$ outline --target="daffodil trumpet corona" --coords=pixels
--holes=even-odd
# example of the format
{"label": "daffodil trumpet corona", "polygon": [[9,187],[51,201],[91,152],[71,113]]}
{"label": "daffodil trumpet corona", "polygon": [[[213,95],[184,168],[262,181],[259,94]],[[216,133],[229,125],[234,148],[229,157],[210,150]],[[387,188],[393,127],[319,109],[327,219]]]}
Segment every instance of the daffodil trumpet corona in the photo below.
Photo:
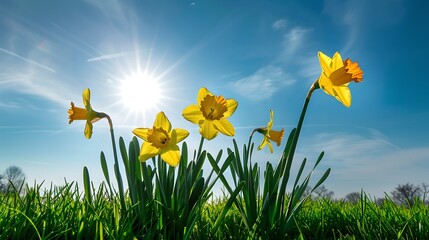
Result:
{"label": "daffodil trumpet corona", "polygon": [[270,111],[270,119],[267,125],[267,127],[261,128],[257,128],[251,133],[257,132],[263,134],[263,139],[257,149],[260,150],[264,148],[267,144],[269,147],[270,153],[273,153],[273,147],[271,141],[275,142],[278,146],[280,146],[284,133],[284,128],[280,131],[272,130],[274,113],[271,109]]}
{"label": "daffodil trumpet corona", "polygon": [[219,131],[220,132],[228,136],[234,136],[235,132],[233,125],[227,120],[235,111],[238,105],[237,101],[233,99],[226,99],[222,96],[216,96],[211,93],[208,89],[203,87],[199,90],[197,98],[197,104],[190,105],[183,110],[182,114],[185,119],[195,124],[198,124],[200,128],[200,133],[205,139],[210,140],[216,137]]}
{"label": "daffodil trumpet corona", "polygon": [[317,84],[314,85],[314,87],[320,87],[325,93],[334,97],[339,101],[346,107],[350,107],[351,103],[351,94],[348,85],[351,82],[363,82],[363,72],[357,62],[352,62],[348,57],[344,62],[341,57],[341,56],[337,51],[331,58],[321,52],[318,53],[319,60],[322,70],[320,77],[317,80]]}
{"label": "daffodil trumpet corona", "polygon": [[152,128],[137,128],[133,130],[133,133],[140,138],[144,140],[144,142],[141,147],[139,158],[140,161],[145,161],[155,156],[160,155],[162,159],[171,166],[175,167],[179,164],[180,158],[180,152],[179,148],[177,144],[186,138],[189,134],[189,132],[183,129],[177,128],[172,130],[172,125],[164,113],[165,112],[161,112],[157,114],[154,124]]}
{"label": "daffodil trumpet corona", "polygon": [[85,108],[76,107],[74,103],[72,102],[71,101],[71,106],[69,110],[68,109],[69,123],[70,124],[75,120],[85,120],[86,122],[85,128],[84,130],[84,134],[87,139],[90,139],[92,135],[93,131],[93,126],[92,124],[98,121],[103,118],[107,118],[111,127],[111,122],[110,118],[107,114],[93,110],[90,103],[90,90],[91,89],[87,88],[82,92],[83,103]]}

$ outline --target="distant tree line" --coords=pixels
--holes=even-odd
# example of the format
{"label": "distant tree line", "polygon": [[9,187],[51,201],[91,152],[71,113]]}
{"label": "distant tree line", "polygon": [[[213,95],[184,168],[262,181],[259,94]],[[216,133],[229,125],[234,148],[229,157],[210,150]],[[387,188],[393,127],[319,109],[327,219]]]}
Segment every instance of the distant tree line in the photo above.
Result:
{"label": "distant tree line", "polygon": [[[404,184],[399,184],[390,194],[383,198],[375,199],[376,203],[381,204],[388,198],[397,204],[412,207],[415,203],[419,201],[429,205],[429,185],[424,183],[417,185],[408,183]],[[21,194],[24,187],[25,179],[25,175],[19,166],[11,166],[6,169],[4,173],[0,175],[0,194],[5,194],[13,192],[20,192]],[[318,187],[315,191],[311,192],[312,186],[307,186],[305,196],[311,194],[309,197],[315,199],[321,198],[322,199],[329,199],[333,200],[334,192],[328,189],[323,185]],[[360,192],[351,192],[341,199],[341,200],[357,204],[364,194]]]}
{"label": "distant tree line", "polygon": [[13,192],[21,192],[22,189],[24,189],[25,174],[23,172],[19,167],[15,166],[11,166],[7,168],[3,174],[0,174],[0,193],[5,194]]}
{"label": "distant tree line", "polygon": [[[388,195],[386,197],[375,199],[376,203],[380,204],[386,200],[386,198],[390,198],[393,202],[397,204],[411,207],[417,202],[422,202],[429,205],[429,185],[424,183],[419,185],[415,185],[410,183],[400,184]],[[313,192],[310,197],[314,199],[320,198],[333,200],[334,192],[329,190],[324,186],[322,185]],[[339,200],[341,200],[353,203],[358,203],[362,196],[362,192],[352,192],[348,194],[343,198]],[[310,194],[311,187],[310,186],[306,188],[307,195]]]}

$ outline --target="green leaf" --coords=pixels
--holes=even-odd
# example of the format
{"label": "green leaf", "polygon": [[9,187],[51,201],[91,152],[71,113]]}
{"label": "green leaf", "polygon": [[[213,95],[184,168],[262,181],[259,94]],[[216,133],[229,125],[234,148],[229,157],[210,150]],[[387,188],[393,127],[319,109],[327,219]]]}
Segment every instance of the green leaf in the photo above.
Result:
{"label": "green leaf", "polygon": [[92,204],[92,197],[90,183],[90,179],[88,170],[86,166],[85,166],[83,170],[83,177],[84,185],[85,197],[89,204]]}
{"label": "green leaf", "polygon": [[305,157],[303,161],[304,162],[302,162],[299,170],[295,180],[293,188],[295,188],[298,183],[299,180],[305,167],[307,159]]}
{"label": "green leaf", "polygon": [[108,185],[109,185],[109,188],[111,184],[110,183],[109,171],[108,170],[106,159],[103,150],[100,155],[100,160],[103,173]]}
{"label": "green leaf", "polygon": [[192,208],[197,201],[200,200],[201,200],[201,196],[203,191],[204,182],[204,178],[201,178],[197,180],[197,181],[194,185],[192,190],[191,191],[191,197],[190,195],[189,202],[190,208]]}
{"label": "green leaf", "polygon": [[227,213],[235,201],[237,196],[245,185],[245,182],[240,182],[240,183],[231,195],[226,204],[223,210],[216,220],[212,230],[213,235],[215,234],[220,225],[224,223],[224,219]]}
{"label": "green leaf", "polygon": [[328,168],[324,174],[321,178],[317,183],[313,189],[313,190],[320,186],[325,181],[329,175],[331,170],[331,168]]}

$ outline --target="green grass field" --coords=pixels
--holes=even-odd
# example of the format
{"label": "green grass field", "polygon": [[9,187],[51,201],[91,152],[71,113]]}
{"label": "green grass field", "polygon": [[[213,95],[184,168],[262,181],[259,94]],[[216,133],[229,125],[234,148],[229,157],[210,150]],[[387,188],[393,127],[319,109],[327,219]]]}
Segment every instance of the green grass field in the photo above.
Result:
{"label": "green grass field", "polygon": [[[37,185],[26,189],[26,193],[21,195],[12,193],[5,195],[0,195],[0,239],[166,239],[168,229],[175,228],[179,231],[189,232],[189,239],[266,239],[262,233],[256,238],[253,232],[248,230],[237,208],[232,205],[215,232],[214,227],[216,220],[222,213],[228,201],[226,197],[208,201],[202,208],[196,219],[193,229],[178,229],[179,222],[173,220],[160,227],[162,212],[155,204],[148,204],[145,212],[152,217],[140,216],[146,223],[133,218],[131,213],[120,213],[120,199],[116,197],[112,198],[103,184],[95,194],[90,204],[75,183],[68,183],[61,187],[53,187],[43,190]],[[378,205],[363,195],[362,199],[356,204],[342,201],[335,201],[324,199],[309,199],[303,206],[300,214],[293,218],[293,223],[284,237],[291,239],[429,239],[429,207],[419,202],[410,208],[396,205],[390,199]],[[126,197],[126,205],[131,204],[131,199]],[[130,212],[136,206],[130,206]]]}

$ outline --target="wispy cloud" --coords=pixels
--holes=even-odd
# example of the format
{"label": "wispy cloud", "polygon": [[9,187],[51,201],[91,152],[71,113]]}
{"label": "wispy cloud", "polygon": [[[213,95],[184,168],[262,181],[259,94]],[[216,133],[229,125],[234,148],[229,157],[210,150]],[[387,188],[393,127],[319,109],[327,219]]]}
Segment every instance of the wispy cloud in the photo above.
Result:
{"label": "wispy cloud", "polygon": [[298,58],[297,62],[300,66],[300,67],[297,72],[297,76],[298,75],[306,79],[307,79],[308,83],[310,84],[314,82],[316,78],[320,77],[321,71],[321,67],[319,61],[317,57],[317,51],[315,51],[308,54],[307,54],[302,57]]}
{"label": "wispy cloud", "polygon": [[357,134],[336,132],[318,134],[299,149],[299,156],[302,157],[312,155],[317,156],[321,150],[325,151],[323,165],[331,167],[334,169],[329,179],[328,184],[332,185],[335,191],[339,191],[341,195],[354,191],[358,191],[363,188],[365,192],[382,197],[384,191],[392,190],[397,184],[409,182],[418,184],[425,181],[427,173],[424,169],[428,169],[427,157],[429,154],[429,146],[417,148],[400,148],[378,130],[370,129],[362,129],[361,133]]}
{"label": "wispy cloud", "polygon": [[283,49],[283,53],[285,57],[289,57],[291,56],[299,50],[305,43],[305,38],[306,34],[310,31],[310,29],[299,27],[294,27],[283,36],[283,40],[282,45]]}
{"label": "wispy cloud", "polygon": [[[22,73],[10,73],[10,78],[15,80],[10,80],[7,84],[3,84],[3,90],[8,89],[18,93],[30,95],[37,96],[42,98],[64,106],[70,104],[67,96],[68,88],[65,83],[45,74],[41,74],[33,73],[35,69],[30,69],[22,68]],[[37,109],[33,104],[26,103],[22,103],[26,108],[30,108]]]}
{"label": "wispy cloud", "polygon": [[20,108],[21,106],[21,105],[15,102],[8,102],[0,101],[0,108]]}
{"label": "wispy cloud", "polygon": [[250,99],[255,100],[261,100],[266,99],[272,96],[275,92],[280,90],[282,87],[293,84],[295,81],[290,75],[286,73],[280,68],[275,66],[270,65],[265,67],[261,68],[251,75],[238,80],[234,82],[230,83],[231,87],[239,94]]}
{"label": "wispy cloud", "polygon": [[382,27],[400,22],[405,13],[404,2],[403,0],[378,0],[380,1],[364,0],[359,1],[353,0],[328,0],[330,1],[325,0],[325,4],[323,12],[331,16],[334,22],[346,26],[348,30],[348,37],[341,52],[347,52],[359,42],[358,39],[362,39],[363,33],[375,27]]}
{"label": "wispy cloud", "polygon": [[[0,55],[4,55],[0,60],[0,65],[2,65],[0,76],[0,94],[8,93],[13,98],[7,99],[14,102],[16,107],[20,106],[30,109],[35,109],[39,106],[34,106],[37,102],[32,103],[28,102],[22,102],[19,95],[15,95],[15,93],[38,97],[61,105],[68,105],[69,101],[67,95],[69,87],[67,81],[63,81],[53,68],[59,66],[56,57],[52,52],[60,52],[49,38],[50,34],[40,35],[37,30],[37,26],[30,24],[26,19],[19,21],[12,19],[8,19],[6,26],[10,32],[6,37],[9,40],[7,46],[0,48]],[[29,45],[25,47],[21,46],[21,40],[28,40]],[[10,108],[12,103],[3,101],[3,108],[7,102]]]}
{"label": "wispy cloud", "polygon": [[134,51],[124,51],[116,53],[101,55],[97,57],[92,57],[94,58],[87,59],[87,62],[101,61],[105,60],[109,60],[117,58],[124,57],[128,55],[135,54],[142,52],[152,51],[154,49],[150,48],[146,48],[148,49],[141,49]]}
{"label": "wispy cloud", "polygon": [[39,67],[41,68],[49,71],[55,73],[55,70],[45,65],[39,63],[27,58],[21,56],[15,53],[10,51],[3,48],[0,48],[0,51],[7,54],[18,58],[26,62]]}
{"label": "wispy cloud", "polygon": [[100,2],[102,1],[92,0],[85,0],[85,2],[92,6],[106,16],[108,16],[117,20],[123,23],[128,23],[127,19],[129,16],[130,12],[126,11],[125,6],[124,4],[121,4],[121,1],[115,0],[107,0]]}
{"label": "wispy cloud", "polygon": [[[299,57],[292,58],[297,52],[302,50],[306,43],[306,36],[311,29],[298,26],[287,26],[287,21],[284,19],[279,19],[272,23],[272,28],[277,31],[282,31],[283,35],[278,55],[275,57],[273,62],[278,64],[269,64],[260,68],[250,75],[235,81],[230,82],[230,86],[239,94],[252,100],[261,100],[269,98],[284,87],[292,85],[296,82],[295,74],[300,74],[300,68],[305,66],[307,72],[307,62],[303,63],[302,64]],[[286,70],[277,66],[280,64],[284,65],[286,63],[290,66],[298,66],[298,68],[290,68]],[[312,67],[310,75],[315,76],[314,71]],[[315,65],[311,63],[313,67]]]}
{"label": "wispy cloud", "polygon": [[121,52],[119,53],[111,54],[98,56],[98,57],[91,58],[87,60],[87,62],[91,62],[96,61],[106,60],[122,57],[125,55],[125,52]]}
{"label": "wispy cloud", "polygon": [[272,24],[272,28],[275,30],[280,30],[285,29],[287,25],[287,21],[284,19],[280,19],[276,21]]}
{"label": "wispy cloud", "polygon": [[329,153],[330,158],[343,162],[348,160],[347,159],[353,158],[364,154],[368,155],[369,154],[373,155],[383,151],[387,148],[393,149],[386,139],[372,133],[368,136],[364,136],[360,135],[334,132],[335,133],[322,133],[315,136],[307,151],[313,151],[310,149],[322,149]]}
{"label": "wispy cloud", "polygon": [[57,166],[57,164],[51,162],[43,161],[27,161],[29,160],[25,161],[25,163],[32,165],[46,166],[53,167]]}

